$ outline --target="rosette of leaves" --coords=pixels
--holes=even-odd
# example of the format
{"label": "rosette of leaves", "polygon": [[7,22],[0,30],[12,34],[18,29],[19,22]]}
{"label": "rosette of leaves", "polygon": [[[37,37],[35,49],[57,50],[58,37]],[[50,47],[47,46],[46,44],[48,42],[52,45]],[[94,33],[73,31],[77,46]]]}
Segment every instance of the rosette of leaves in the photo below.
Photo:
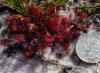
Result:
{"label": "rosette of leaves", "polygon": [[8,53],[12,54],[12,51],[16,52],[16,50],[21,50],[21,52],[25,54],[25,56],[29,57],[32,56],[43,53],[44,51],[47,47],[51,47],[53,51],[55,49],[56,49],[58,43],[61,46],[63,46],[64,50],[67,50],[70,46],[72,42],[80,36],[80,32],[78,31],[82,30],[83,31],[88,29],[89,28],[89,24],[80,25],[80,22],[84,20],[82,19],[87,19],[87,14],[83,12],[84,13],[79,13],[81,12],[77,9],[76,8],[75,13],[76,23],[72,23],[71,16],[67,17],[69,18],[59,15],[58,12],[59,11],[61,6],[62,6],[67,2],[64,0],[53,0],[49,2],[46,0],[11,0],[5,0],[4,3],[4,5],[8,6],[13,9],[17,11],[18,13],[18,15],[17,16],[13,16],[6,19],[6,22],[8,22],[8,28],[6,29],[7,33],[7,38],[5,38],[2,40],[0,41],[6,46],[8,46]]}
{"label": "rosette of leaves", "polygon": [[[7,38],[2,40],[0,40],[5,46],[8,46],[8,51],[9,49],[8,54],[14,53],[12,52],[18,49],[22,51],[20,52],[25,52],[23,53],[27,56],[35,55],[33,54],[37,52],[38,49],[38,51],[42,50],[42,51],[51,43],[54,38],[55,35],[51,35],[51,33],[48,29],[48,28],[45,27],[46,22],[57,20],[58,17],[60,20],[60,16],[56,14],[55,10],[60,10],[58,9],[60,8],[56,9],[56,8],[64,4],[66,2],[59,0],[53,0],[50,2],[49,2],[46,0],[40,0],[42,1],[38,0],[4,0],[4,6],[7,6],[13,9],[18,12],[18,14],[14,16],[12,16],[6,19],[6,22],[8,22],[8,28],[6,30]],[[48,17],[54,16],[51,19],[47,17],[50,16]],[[49,28],[52,29],[53,31],[53,28]],[[53,19],[54,20],[50,20],[52,19]],[[58,25],[58,20],[57,23]],[[47,4],[47,8],[46,6]],[[53,15],[55,14],[55,16]],[[55,27],[56,29],[56,26]]]}

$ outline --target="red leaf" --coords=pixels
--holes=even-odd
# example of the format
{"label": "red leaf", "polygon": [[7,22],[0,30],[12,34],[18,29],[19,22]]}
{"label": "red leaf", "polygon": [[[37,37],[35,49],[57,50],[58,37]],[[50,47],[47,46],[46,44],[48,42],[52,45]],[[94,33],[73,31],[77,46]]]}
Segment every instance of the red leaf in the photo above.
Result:
{"label": "red leaf", "polygon": [[62,17],[61,22],[64,26],[65,25],[69,23],[70,22],[71,22],[70,18]]}
{"label": "red leaf", "polygon": [[87,17],[87,15],[84,11],[82,14],[82,19],[88,18]]}
{"label": "red leaf", "polygon": [[88,24],[86,26],[88,30],[90,28],[90,24]]}
{"label": "red leaf", "polygon": [[15,19],[12,17],[10,17],[6,19],[7,22],[11,22]]}
{"label": "red leaf", "polygon": [[36,7],[29,7],[28,10],[29,11],[29,15],[34,16],[35,16],[35,21],[39,20],[37,21],[42,20],[44,19],[44,15],[42,11],[39,11],[41,10]]}
{"label": "red leaf", "polygon": [[10,42],[10,41],[5,40],[1,40],[2,44],[6,46],[8,46]]}
{"label": "red leaf", "polygon": [[27,57],[31,56],[34,52],[32,51],[27,51],[23,53],[25,54],[24,55]]}
{"label": "red leaf", "polygon": [[87,15],[84,11],[81,15],[81,18],[79,20],[80,23],[83,19],[87,19],[88,16]]}
{"label": "red leaf", "polygon": [[28,51],[32,51],[32,49],[30,45],[26,48]]}
{"label": "red leaf", "polygon": [[8,39],[1,40],[2,44],[6,46],[7,46],[15,39],[11,38],[6,38]]}
{"label": "red leaf", "polygon": [[78,31],[76,34],[77,38],[78,37],[81,35]]}
{"label": "red leaf", "polygon": [[55,13],[55,8],[53,4],[49,6],[48,9],[48,14],[49,16]]}
{"label": "red leaf", "polygon": [[76,8],[74,12],[75,13],[75,17],[77,17],[79,14],[80,13],[78,8]]}
{"label": "red leaf", "polygon": [[10,28],[14,31],[18,31],[19,29],[18,30],[18,25],[14,23],[15,24],[12,24]]}
{"label": "red leaf", "polygon": [[47,27],[58,33],[59,33],[63,32],[66,26],[66,25],[70,24],[68,23],[72,21],[68,18],[58,15],[57,15],[53,17],[49,19],[48,18],[48,22]]}
{"label": "red leaf", "polygon": [[25,43],[25,39],[23,35],[15,35],[14,38],[18,41],[24,43]]}
{"label": "red leaf", "polygon": [[35,28],[35,24],[33,23],[29,23],[27,24],[29,31],[30,32],[34,32]]}
{"label": "red leaf", "polygon": [[32,46],[28,45],[28,48],[27,46],[25,53],[24,51],[24,55],[28,57],[34,54],[34,49],[30,47]]}
{"label": "red leaf", "polygon": [[47,43],[51,43],[53,41],[54,37],[55,36],[53,36],[48,33],[44,38],[45,42]]}
{"label": "red leaf", "polygon": [[69,30],[66,35],[66,37],[72,39],[72,32],[73,31]]}
{"label": "red leaf", "polygon": [[56,8],[57,11],[61,10],[61,8],[62,7],[58,6]]}
{"label": "red leaf", "polygon": [[56,32],[58,32],[62,29],[59,29],[61,25],[59,19],[60,21],[60,16],[55,16],[53,17],[49,19],[48,18],[48,22],[47,27],[51,29]]}
{"label": "red leaf", "polygon": [[56,38],[60,39],[64,37],[64,35],[60,34],[56,34]]}
{"label": "red leaf", "polygon": [[72,30],[73,26],[71,25],[66,25],[66,30],[65,28],[66,36],[66,37],[71,39],[72,37]]}
{"label": "red leaf", "polygon": [[31,20],[29,17],[23,17],[25,18],[21,18],[21,21],[24,23],[26,23]]}

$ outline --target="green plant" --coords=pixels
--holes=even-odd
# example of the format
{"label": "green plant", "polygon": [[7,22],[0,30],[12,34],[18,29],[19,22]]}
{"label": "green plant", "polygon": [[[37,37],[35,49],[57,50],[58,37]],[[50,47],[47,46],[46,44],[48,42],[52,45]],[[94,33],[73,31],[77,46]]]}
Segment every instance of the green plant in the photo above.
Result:
{"label": "green plant", "polygon": [[[40,10],[45,11],[48,7],[50,4],[54,4],[56,6],[63,6],[66,2],[66,0],[53,0],[50,2],[47,1],[49,0],[40,0],[42,1],[38,0],[3,0],[4,4],[4,6],[7,6],[15,10],[19,13],[19,15],[23,16],[27,16],[28,14],[28,7],[31,6],[35,7],[35,6],[39,8]],[[48,6],[45,6],[46,5]]]}

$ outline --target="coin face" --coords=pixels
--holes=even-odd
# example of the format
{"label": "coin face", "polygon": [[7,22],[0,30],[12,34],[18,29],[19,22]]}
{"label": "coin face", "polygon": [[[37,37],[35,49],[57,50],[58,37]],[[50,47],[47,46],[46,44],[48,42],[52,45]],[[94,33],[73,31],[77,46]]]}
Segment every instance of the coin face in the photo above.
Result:
{"label": "coin face", "polygon": [[86,62],[91,63],[96,63],[100,61],[100,32],[95,32],[93,33],[84,35],[86,36],[81,36],[78,41],[76,45],[76,52],[80,59]]}

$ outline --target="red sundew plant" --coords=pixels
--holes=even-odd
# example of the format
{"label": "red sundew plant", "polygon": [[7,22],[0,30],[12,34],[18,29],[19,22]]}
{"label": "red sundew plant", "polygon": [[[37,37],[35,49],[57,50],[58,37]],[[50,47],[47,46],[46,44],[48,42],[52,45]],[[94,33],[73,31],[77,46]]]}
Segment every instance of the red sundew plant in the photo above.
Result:
{"label": "red sundew plant", "polygon": [[61,5],[58,5],[50,3],[47,8],[48,9],[43,8],[46,10],[42,11],[41,8],[40,10],[38,6],[30,5],[26,8],[28,9],[27,15],[23,16],[24,17],[12,16],[6,19],[6,22],[8,22],[8,28],[6,29],[7,33],[6,33],[8,37],[6,39],[2,40],[1,40],[4,45],[9,47],[7,48],[10,50],[9,53],[13,53],[15,51],[20,50],[24,55],[28,57],[33,56],[38,54],[39,56],[39,52],[43,52],[42,53],[45,51],[46,47],[51,47],[53,51],[58,43],[59,44],[65,48],[65,50],[70,47],[71,43],[80,36],[80,31],[85,31],[89,28],[89,24],[85,24],[87,23],[81,25],[81,23],[82,21],[87,19],[87,14],[83,12],[82,14],[78,9],[75,9],[75,21],[71,20],[71,18],[69,18],[62,16],[57,13],[61,8]]}

